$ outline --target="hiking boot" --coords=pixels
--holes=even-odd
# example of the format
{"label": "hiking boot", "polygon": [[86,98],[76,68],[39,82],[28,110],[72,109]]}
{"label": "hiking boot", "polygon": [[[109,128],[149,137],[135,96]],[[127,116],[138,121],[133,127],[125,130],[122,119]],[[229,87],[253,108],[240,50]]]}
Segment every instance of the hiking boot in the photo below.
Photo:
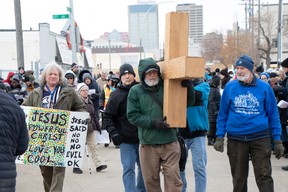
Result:
{"label": "hiking boot", "polygon": [[84,172],[79,168],[73,168],[73,173],[78,174],[82,174]]}
{"label": "hiking boot", "polygon": [[288,171],[288,166],[282,166],[281,168],[283,169],[281,170]]}
{"label": "hiking boot", "polygon": [[99,172],[107,168],[107,165],[101,165],[97,167],[96,170],[98,172]]}

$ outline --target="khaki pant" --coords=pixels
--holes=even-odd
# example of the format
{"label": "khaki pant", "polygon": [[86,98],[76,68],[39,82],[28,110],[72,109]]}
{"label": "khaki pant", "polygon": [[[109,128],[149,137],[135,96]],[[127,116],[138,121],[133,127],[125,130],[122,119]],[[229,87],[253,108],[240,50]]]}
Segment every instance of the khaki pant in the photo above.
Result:
{"label": "khaki pant", "polygon": [[100,166],[101,164],[100,156],[99,154],[99,150],[96,139],[96,134],[94,130],[92,133],[88,133],[87,136],[86,141],[89,148],[89,150],[92,155],[92,159],[96,167],[96,168]]}
{"label": "khaki pant", "polygon": [[160,177],[160,167],[162,166],[164,173],[164,192],[182,192],[182,182],[180,176],[179,164],[180,156],[180,147],[177,141],[171,143],[158,145],[150,145],[140,144],[140,161],[142,173],[144,179],[145,187],[148,192],[161,192]]}
{"label": "khaki pant", "polygon": [[44,166],[40,166],[40,168],[43,179],[44,186],[45,192],[62,192],[63,188],[65,173],[65,167],[60,167]]}

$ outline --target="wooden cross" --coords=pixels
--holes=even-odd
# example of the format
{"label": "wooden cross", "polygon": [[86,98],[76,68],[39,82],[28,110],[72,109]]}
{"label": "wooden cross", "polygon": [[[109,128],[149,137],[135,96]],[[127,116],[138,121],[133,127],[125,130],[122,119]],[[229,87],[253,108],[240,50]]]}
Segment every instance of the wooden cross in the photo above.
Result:
{"label": "wooden cross", "polygon": [[164,62],[158,62],[164,79],[164,93],[163,112],[167,119],[167,123],[172,127],[186,127],[186,120],[187,98],[187,88],[181,87],[181,81],[184,79],[200,78],[204,77],[205,63],[205,59],[200,57],[188,57],[188,13],[178,12],[171,12],[166,15],[165,47]]}

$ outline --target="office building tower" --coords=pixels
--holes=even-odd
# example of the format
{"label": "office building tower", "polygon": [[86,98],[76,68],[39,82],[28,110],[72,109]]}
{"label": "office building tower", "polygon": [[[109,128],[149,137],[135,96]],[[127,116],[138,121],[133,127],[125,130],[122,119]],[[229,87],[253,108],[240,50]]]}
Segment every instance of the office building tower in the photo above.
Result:
{"label": "office building tower", "polygon": [[194,4],[178,4],[176,7],[176,11],[179,12],[187,12],[189,15],[189,39],[193,39],[193,43],[202,43],[203,39],[203,6],[201,5],[197,5],[193,3]]}
{"label": "office building tower", "polygon": [[140,47],[143,46],[144,49],[157,49],[159,48],[159,44],[158,13],[158,5],[153,1],[147,1],[140,3],[139,1],[137,5],[131,5],[128,7],[129,31],[129,37],[130,43]]}

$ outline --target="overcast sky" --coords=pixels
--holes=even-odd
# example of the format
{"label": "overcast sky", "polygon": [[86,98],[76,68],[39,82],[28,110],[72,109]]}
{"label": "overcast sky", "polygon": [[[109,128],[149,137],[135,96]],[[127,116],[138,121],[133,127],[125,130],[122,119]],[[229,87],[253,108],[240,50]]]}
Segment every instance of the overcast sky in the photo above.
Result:
{"label": "overcast sky", "polygon": [[[128,5],[132,5],[137,3],[137,0],[73,0],[75,19],[79,26],[82,37],[86,40],[91,40],[97,38],[105,32],[110,32],[115,29],[121,32],[128,32]],[[228,29],[232,29],[232,23],[238,21],[241,28],[245,28],[245,9],[244,0],[160,0],[155,0],[158,4],[159,18],[159,35],[164,37],[165,17],[166,13],[176,11],[176,5],[183,3],[195,3],[198,5],[203,5],[204,17],[204,34],[209,32],[218,31],[224,32]],[[52,15],[59,14],[68,14],[67,7],[69,7],[69,0],[21,0],[22,18],[22,26],[23,30],[27,30],[30,28],[37,30],[39,23],[49,23],[51,31],[59,33],[67,20],[65,19],[52,19]],[[0,0],[0,29],[15,29],[14,4],[14,0]],[[261,3],[277,3],[279,0],[261,0]],[[259,0],[254,0],[256,5]],[[287,0],[282,0],[285,4]]]}

